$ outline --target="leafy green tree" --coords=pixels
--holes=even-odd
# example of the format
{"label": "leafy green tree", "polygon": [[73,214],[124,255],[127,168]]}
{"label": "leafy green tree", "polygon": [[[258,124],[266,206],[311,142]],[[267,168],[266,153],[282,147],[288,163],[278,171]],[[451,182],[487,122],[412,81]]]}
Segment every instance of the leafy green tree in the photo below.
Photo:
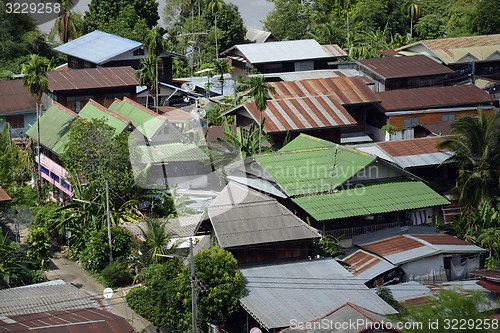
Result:
{"label": "leafy green tree", "polygon": [[496,0],[481,0],[476,6],[476,13],[475,17],[477,26],[477,30],[478,34],[482,35],[487,34],[496,34],[500,32],[500,19],[499,21],[500,13],[500,7]]}
{"label": "leafy green tree", "polygon": [[499,185],[500,145],[500,114],[496,113],[487,118],[483,110],[479,110],[478,117],[467,116],[454,121],[451,126],[453,136],[444,139],[438,144],[438,148],[443,149],[448,149],[454,153],[448,160],[456,165],[458,169],[458,174],[455,189],[459,196],[459,202],[464,204],[469,207],[478,207],[480,203],[491,200],[500,195]]}
{"label": "leafy green tree", "polygon": [[159,107],[158,106],[158,63],[160,59],[161,54],[167,50],[167,45],[166,41],[163,37],[164,31],[160,26],[157,26],[150,30],[150,32],[146,36],[145,40],[145,44],[146,48],[150,54],[154,57],[155,61],[155,87],[156,91],[155,96],[155,108]]}
{"label": "leafy green tree", "polygon": [[222,0],[208,0],[208,5],[207,3],[208,8],[210,11],[214,16],[214,24],[215,44],[215,48],[216,58],[218,61],[219,55],[218,41],[217,34],[217,13],[223,9],[224,5],[224,1]]}
{"label": "leafy green tree", "polygon": [[436,14],[429,14],[419,19],[415,26],[415,31],[419,39],[423,40],[443,38],[446,32],[446,27],[445,22],[442,17]]}
{"label": "leafy green tree", "polygon": [[27,266],[32,262],[27,257],[24,251],[20,248],[20,244],[11,240],[7,235],[0,233],[0,289],[32,283],[33,272]]}
{"label": "leafy green tree", "polygon": [[96,189],[102,189],[106,180],[108,181],[110,189],[120,194],[126,194],[133,188],[134,184],[129,157],[128,146],[128,131],[115,136],[115,130],[107,124],[101,119],[97,119],[86,122],[79,120],[75,121],[72,125],[69,134],[69,138],[64,150],[60,157],[66,168],[71,173],[83,177]]}
{"label": "leafy green tree", "polygon": [[89,8],[84,17],[84,25],[86,34],[97,29],[103,31],[117,34],[123,37],[142,41],[141,36],[144,37],[144,33],[141,29],[149,29],[156,26],[159,18],[158,11],[158,2],[154,0],[92,0],[89,5]]}
{"label": "leafy green tree", "polygon": [[274,8],[263,21],[264,29],[271,32],[280,40],[292,40],[303,39],[307,33],[311,15],[309,2],[305,2],[301,0],[271,0],[274,4]]}
{"label": "leafy green tree", "polygon": [[[138,81],[139,85],[145,85],[147,88],[151,96],[156,96],[155,91],[156,93],[156,68],[158,64],[157,58],[150,53],[144,58],[140,62],[140,67],[136,74]],[[147,100],[146,104],[149,104]]]}
{"label": "leafy green tree", "polygon": [[[450,290],[444,289],[436,292],[433,296],[429,297],[429,304],[406,308],[408,313],[403,320],[410,322],[420,322],[425,325],[432,322],[439,322],[438,328],[429,327],[425,327],[426,332],[451,332],[445,326],[446,320],[460,320],[464,318],[469,322],[483,321],[489,317],[488,312],[480,312],[480,309],[489,304],[489,300],[485,297],[484,293],[479,291],[473,292],[467,296],[463,294],[460,290]],[[493,332],[482,327],[474,326],[473,332]],[[468,327],[452,330],[455,332],[468,332],[473,331]],[[421,330],[413,329],[405,329],[406,332],[421,332]]]}
{"label": "leafy green tree", "polygon": [[224,85],[225,81],[224,78],[224,74],[228,74],[232,71],[232,67],[230,66],[229,62],[223,59],[218,59],[213,62],[213,67],[217,75],[219,75],[219,81],[221,85],[221,94],[223,97],[224,93]]}

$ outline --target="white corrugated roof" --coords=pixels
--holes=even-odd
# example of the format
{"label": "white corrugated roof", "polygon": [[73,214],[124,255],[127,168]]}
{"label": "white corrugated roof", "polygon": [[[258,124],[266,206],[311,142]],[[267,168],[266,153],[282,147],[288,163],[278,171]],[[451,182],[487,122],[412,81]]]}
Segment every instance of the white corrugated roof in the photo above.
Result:
{"label": "white corrugated roof", "polygon": [[142,46],[142,43],[104,32],[97,30],[94,31],[55,48],[55,50],[64,54],[88,61],[95,64],[102,64],[119,55],[125,52],[133,50]]}
{"label": "white corrugated roof", "polygon": [[244,56],[249,61],[253,64],[282,61],[290,61],[309,60],[323,58],[332,58],[332,55],[326,52],[320,44],[316,40],[310,39],[305,40],[301,40],[285,41],[264,43],[235,45],[235,48],[239,50]]}

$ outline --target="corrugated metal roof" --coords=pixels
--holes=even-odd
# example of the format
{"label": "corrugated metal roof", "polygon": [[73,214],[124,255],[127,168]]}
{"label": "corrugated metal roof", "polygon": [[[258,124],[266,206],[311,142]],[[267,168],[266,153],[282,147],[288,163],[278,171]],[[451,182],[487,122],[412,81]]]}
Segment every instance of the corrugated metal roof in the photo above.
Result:
{"label": "corrugated metal roof", "polygon": [[49,82],[48,90],[52,92],[61,91],[66,91],[90,89],[124,87],[135,87],[139,84],[135,75],[135,70],[129,66],[123,67],[95,68],[77,69],[73,69],[65,71],[56,71],[48,72],[47,75]]}
{"label": "corrugated metal roof", "polygon": [[323,139],[318,138],[302,133],[280,149],[279,152],[287,152],[297,150],[302,150],[318,148],[337,147],[337,144]]}
{"label": "corrugated metal roof", "polygon": [[403,89],[380,92],[378,95],[381,100],[381,109],[386,112],[392,111],[417,110],[444,107],[476,106],[481,105],[498,105],[498,100],[491,96],[487,93],[473,85],[461,85],[459,86],[449,86],[427,87],[412,89]]}
{"label": "corrugated metal roof", "polygon": [[[376,313],[363,308],[350,302],[348,302],[339,308],[326,315],[305,324],[301,327],[292,326],[289,328],[279,332],[312,333],[331,333],[333,329],[335,333],[364,333],[371,324],[374,327],[395,327],[388,318]],[[336,323],[357,323],[354,325],[338,325],[339,327],[334,326]],[[392,330],[389,332],[400,332],[396,330]],[[331,326],[327,324],[331,322]],[[375,323],[380,323],[376,326]]]}
{"label": "corrugated metal roof", "polygon": [[97,30],[92,32],[59,46],[55,48],[55,50],[64,54],[88,61],[92,63],[100,65],[105,63],[117,56],[128,51],[131,51],[140,47],[143,45],[142,43],[104,32]]}
{"label": "corrugated metal roof", "polygon": [[355,276],[359,279],[361,279],[364,283],[374,278],[383,273],[396,268],[396,267],[384,259],[362,250],[357,250],[357,251],[347,256],[342,260],[350,265],[349,270]]}
{"label": "corrugated metal roof", "polygon": [[61,280],[61,283],[39,284],[35,284],[19,288],[15,288],[0,290],[0,315],[8,316],[15,315],[21,315],[49,311],[90,308],[104,308],[95,297],[89,295],[72,285],[68,284]]}
{"label": "corrugated metal roof", "polygon": [[228,54],[234,49],[238,50],[250,63],[254,64],[285,61],[293,61],[334,58],[339,56],[334,56],[329,52],[325,51],[321,45],[316,41],[312,39],[305,40],[297,40],[273,42],[264,43],[244,44],[235,45],[234,47],[224,52],[223,54]]}
{"label": "corrugated metal roof", "polygon": [[322,45],[323,49],[332,56],[335,57],[342,57],[347,56],[347,54],[339,45],[335,44],[331,44],[327,45]]}
{"label": "corrugated metal roof", "polygon": [[18,113],[23,112],[36,112],[36,97],[30,94],[28,90],[24,86],[21,80],[4,80],[0,82],[0,115],[6,115]]}
{"label": "corrugated metal roof", "polygon": [[292,198],[292,200],[314,218],[319,221],[358,216],[370,215],[390,212],[410,210],[449,204],[447,200],[420,181],[393,181],[372,184],[358,185],[351,189],[342,190],[336,193],[307,196]]}
{"label": "corrugated metal roof", "polygon": [[[341,185],[373,161],[375,158],[367,154],[344,146],[336,145],[335,146],[288,151],[283,151],[267,154],[257,155],[255,158],[284,190],[289,196],[330,191]],[[307,141],[304,137],[299,137],[295,140]],[[301,145],[296,142],[293,145]]]}
{"label": "corrugated metal roof", "polygon": [[249,28],[251,29],[248,29],[245,36],[245,40],[246,40],[253,43],[262,43],[267,42],[267,41],[271,36],[273,41],[277,38],[270,32],[260,30],[253,28]]}
{"label": "corrugated metal roof", "polygon": [[418,297],[426,296],[430,293],[430,289],[416,281],[411,281],[407,282],[397,284],[385,286],[392,291],[393,296],[397,301],[401,301]]}
{"label": "corrugated metal roof", "polygon": [[273,264],[248,268],[240,268],[245,280],[246,295],[240,299],[240,303],[248,312],[255,319],[267,330],[275,328],[289,327],[292,319],[302,322],[311,321],[327,314],[348,302],[356,304],[362,304],[364,308],[376,313],[385,314],[397,313],[396,311],[376,295],[344,268],[333,259],[324,259],[302,262]]}
{"label": "corrugated metal roof", "polygon": [[209,158],[205,152],[205,151],[195,144],[183,143],[177,143],[166,144],[147,146],[137,146],[133,147],[134,150],[133,155],[140,157],[142,163],[147,164],[158,164],[170,162],[178,162],[201,161],[209,161]]}
{"label": "corrugated metal roof", "polygon": [[[341,77],[361,77],[365,80],[366,79],[358,70],[354,69],[326,69],[322,70],[318,70],[304,71],[294,72],[274,73],[270,73],[258,74],[259,76],[263,76],[267,78],[272,78],[276,77],[284,81],[295,81],[315,79],[321,79]],[[369,81],[365,81],[366,83],[371,82]]]}
{"label": "corrugated metal roof", "polygon": [[80,333],[86,333],[90,332],[99,333],[117,333],[134,332],[133,327],[128,323],[126,319],[107,311],[88,308],[89,309],[80,309],[68,311],[50,311],[24,315],[9,316],[0,320],[0,332],[35,332]]}
{"label": "corrugated metal roof", "polygon": [[251,245],[311,239],[319,239],[320,235],[285,207],[272,198],[240,184],[230,182],[208,206],[207,211],[219,244],[222,248],[232,248]]}
{"label": "corrugated metal roof", "polygon": [[357,62],[362,66],[386,79],[391,79],[415,77],[442,75],[453,73],[453,71],[447,67],[438,63],[430,58],[423,55],[416,55],[418,56],[404,57],[391,57],[360,60]]}
{"label": "corrugated metal roof", "polygon": [[382,257],[395,265],[417,260],[426,257],[446,253],[480,253],[486,250],[472,244],[449,235],[435,233],[423,235],[413,234],[406,234],[388,238],[370,243],[358,245],[363,249]]}
{"label": "corrugated metal roof", "polygon": [[433,54],[446,64],[461,63],[468,63],[472,60],[487,60],[496,54],[500,52],[500,34],[494,34],[490,35],[474,36],[467,37],[445,38],[430,40],[423,40],[397,49],[397,51],[408,50],[414,50],[416,46],[422,45],[428,49]]}
{"label": "corrugated metal roof", "polygon": [[4,202],[11,201],[11,198],[1,186],[0,187],[0,202]]}
{"label": "corrugated metal roof", "polygon": [[63,152],[65,144],[69,138],[69,132],[72,122],[78,118],[78,115],[69,109],[60,104],[55,102],[53,106],[47,110],[33,126],[26,131],[26,135],[32,138],[36,141],[37,139],[37,127],[40,126],[40,144],[57,154],[59,154]]}
{"label": "corrugated metal roof", "polygon": [[145,137],[150,141],[167,122],[151,110],[132,100],[124,96],[123,100],[116,99],[109,107],[109,109],[121,115],[132,122],[133,126]]}
{"label": "corrugated metal roof", "polygon": [[106,124],[114,128],[116,136],[121,133],[128,127],[129,120],[118,114],[106,108],[100,104],[91,99],[90,99],[88,103],[82,108],[78,115],[82,118],[87,120],[100,119],[105,119]]}

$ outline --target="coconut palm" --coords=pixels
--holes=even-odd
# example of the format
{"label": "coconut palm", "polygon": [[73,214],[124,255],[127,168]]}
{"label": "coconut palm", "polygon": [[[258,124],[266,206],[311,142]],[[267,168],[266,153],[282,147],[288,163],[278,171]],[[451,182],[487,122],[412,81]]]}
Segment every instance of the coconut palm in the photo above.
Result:
{"label": "coconut palm", "polygon": [[259,154],[261,151],[262,129],[263,120],[262,122],[262,113],[266,110],[267,106],[267,101],[272,98],[271,95],[275,93],[275,88],[267,84],[263,76],[253,76],[248,78],[248,83],[250,87],[248,94],[253,100],[256,106],[259,111],[260,116],[259,121]]}
{"label": "coconut palm", "polygon": [[224,93],[224,74],[229,73],[233,70],[232,69],[229,63],[225,60],[220,59],[214,61],[213,65],[215,72],[219,75],[219,81],[221,84],[221,94],[223,97]]}
{"label": "coconut palm", "polygon": [[168,221],[162,221],[157,219],[147,218],[146,221],[146,229],[140,228],[142,235],[145,240],[143,245],[152,262],[158,262],[162,260],[162,257],[159,255],[166,255],[172,253],[172,249],[167,247],[170,240],[170,236],[165,229],[165,225]]}
{"label": "coconut palm", "polygon": [[157,27],[152,28],[146,36],[145,41],[145,46],[149,53],[154,57],[156,62],[155,71],[155,87],[156,91],[155,98],[155,106],[157,109],[158,105],[158,62],[160,59],[161,54],[165,52],[167,48],[167,44],[165,39],[163,38],[164,30],[159,26],[155,26]]}
{"label": "coconut palm", "polygon": [[79,37],[80,33],[77,28],[75,24],[75,13],[70,10],[73,4],[73,0],[58,0],[57,2],[61,5],[60,10],[52,28],[49,34],[49,38],[53,40],[57,35],[62,43],[66,43],[71,39]]}
{"label": "coconut palm", "polygon": [[[152,54],[148,54],[147,56],[140,61],[140,69],[136,72],[136,76],[140,85],[145,85],[147,88],[151,96],[155,96],[156,84],[156,72],[157,60]],[[146,107],[148,107],[148,97],[147,95],[146,103]]]}
{"label": "coconut palm", "polygon": [[407,3],[408,9],[408,13],[410,17],[410,38],[412,38],[413,24],[414,20],[419,16],[419,7],[417,3],[411,2],[408,5]]}
{"label": "coconut palm", "polygon": [[500,113],[493,114],[488,118],[483,111],[479,109],[479,113],[477,117],[467,116],[456,120],[451,126],[453,135],[439,142],[437,146],[441,149],[447,149],[453,152],[453,156],[446,160],[453,163],[458,167],[458,173],[456,185],[454,189],[459,195],[459,202],[463,203],[470,207],[478,207],[482,202],[489,201],[500,195],[499,186],[500,162]]}
{"label": "coconut palm", "polygon": [[217,59],[218,61],[218,54],[219,56],[218,48],[217,27],[217,13],[223,9],[225,4],[223,0],[209,0],[208,5],[209,10],[211,11],[214,16],[215,36],[216,60]]}
{"label": "coconut palm", "polygon": [[[22,78],[22,82],[29,92],[36,97],[36,107],[37,119],[39,122],[40,116],[40,104],[43,93],[48,87],[48,83],[47,72],[53,69],[54,65],[53,60],[49,61],[45,58],[41,57],[36,54],[30,54],[28,62],[22,65],[21,72],[24,76]],[[37,130],[37,148],[38,164],[40,161],[40,127],[38,123]],[[41,197],[41,167],[39,163],[38,173],[37,186],[38,196]]]}

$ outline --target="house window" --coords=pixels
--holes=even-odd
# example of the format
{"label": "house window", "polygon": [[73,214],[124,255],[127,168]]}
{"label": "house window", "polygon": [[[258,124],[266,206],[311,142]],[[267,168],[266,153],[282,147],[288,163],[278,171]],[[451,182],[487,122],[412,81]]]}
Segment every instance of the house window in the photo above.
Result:
{"label": "house window", "polygon": [[133,51],[133,56],[143,56],[144,54],[144,49],[142,48],[140,48]]}
{"label": "house window", "polygon": [[7,116],[5,120],[9,123],[11,128],[23,128],[25,127],[24,122],[24,115],[17,115],[15,116]]}
{"label": "house window", "polygon": [[441,119],[443,122],[447,121],[451,121],[455,120],[455,113],[444,113],[446,114],[442,114]]}
{"label": "house window", "polygon": [[416,126],[419,125],[419,118],[417,117],[413,118],[408,118],[404,119],[404,128],[411,128]]}

